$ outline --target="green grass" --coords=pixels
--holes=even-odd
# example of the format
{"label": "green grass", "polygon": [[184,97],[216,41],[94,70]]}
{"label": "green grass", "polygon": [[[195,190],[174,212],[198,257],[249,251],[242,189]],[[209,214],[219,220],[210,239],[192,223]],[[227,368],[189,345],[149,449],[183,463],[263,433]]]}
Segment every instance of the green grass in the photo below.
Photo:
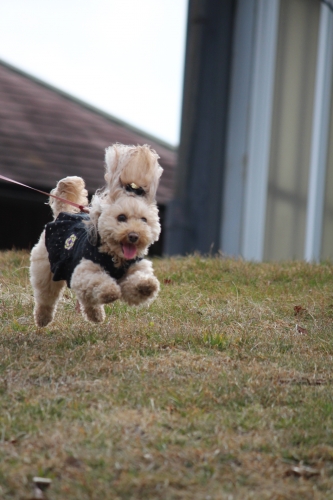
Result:
{"label": "green grass", "polygon": [[32,478],[37,475],[52,478],[48,499],[218,499],[333,499],[333,267],[331,263],[312,265],[300,262],[261,264],[197,256],[154,260],[154,266],[161,283],[161,295],[150,308],[131,308],[120,302],[106,308],[106,322],[97,326],[87,323],[75,311],[75,297],[69,289],[65,293],[54,322],[45,329],[36,329],[32,319],[33,301],[28,272],[29,256],[23,252],[2,252],[0,256],[0,499],[29,499],[32,494]]}

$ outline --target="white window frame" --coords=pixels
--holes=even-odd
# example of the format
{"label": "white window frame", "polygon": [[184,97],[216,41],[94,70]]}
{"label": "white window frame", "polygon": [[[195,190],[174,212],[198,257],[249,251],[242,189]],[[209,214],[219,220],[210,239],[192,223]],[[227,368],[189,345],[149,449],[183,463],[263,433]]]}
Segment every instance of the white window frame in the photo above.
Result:
{"label": "white window frame", "polygon": [[321,2],[318,46],[313,121],[312,141],[311,146],[310,169],[308,189],[308,198],[304,260],[319,262],[321,255],[323,225],[325,190],[325,184],[327,164],[329,131],[331,103],[332,85],[333,57],[333,0],[327,0]]}
{"label": "white window frame", "polygon": [[[247,260],[262,261],[264,252],[264,244],[271,133],[279,14],[279,0],[239,0],[236,24],[236,36],[231,87],[235,89],[241,79],[243,83],[243,91],[247,101],[239,102],[239,92],[232,92],[229,123],[229,134],[227,145],[226,173],[223,191],[221,242],[222,252],[230,255],[241,256]],[[241,60],[244,56],[242,49],[246,51],[252,63],[242,67]],[[251,24],[251,30],[242,31],[242,26],[246,20]]]}

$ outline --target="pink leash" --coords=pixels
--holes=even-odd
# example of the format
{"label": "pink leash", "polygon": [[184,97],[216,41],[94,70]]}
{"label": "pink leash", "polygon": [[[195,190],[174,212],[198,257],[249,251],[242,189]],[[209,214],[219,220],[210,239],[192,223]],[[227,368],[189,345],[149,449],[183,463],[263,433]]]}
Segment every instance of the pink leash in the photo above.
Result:
{"label": "pink leash", "polygon": [[80,209],[80,211],[85,213],[89,213],[89,209],[88,208],[71,201],[65,199],[52,194],[37,189],[26,185],[4,176],[0,175],[0,179],[25,187],[40,193],[49,197],[51,197],[70,205]]}

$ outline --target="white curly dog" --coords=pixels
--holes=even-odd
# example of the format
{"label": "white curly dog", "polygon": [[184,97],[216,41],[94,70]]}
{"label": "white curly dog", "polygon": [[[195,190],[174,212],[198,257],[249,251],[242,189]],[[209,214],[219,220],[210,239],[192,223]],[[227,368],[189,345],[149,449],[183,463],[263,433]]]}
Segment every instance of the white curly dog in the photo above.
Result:
{"label": "white curly dog", "polygon": [[[33,248],[31,254],[30,276],[35,301],[34,316],[37,327],[44,327],[53,320],[57,305],[66,284],[76,293],[80,308],[85,318],[93,322],[100,322],[104,320],[105,314],[103,305],[120,299],[131,305],[149,304],[156,298],[160,287],[159,282],[154,274],[152,264],[149,260],[143,258],[147,253],[150,245],[158,240],[161,230],[155,197],[159,180],[163,170],[158,163],[158,155],[148,146],[128,146],[116,144],[106,150],[106,187],[94,195],[89,210],[89,215],[59,199],[49,198],[55,220],[46,225],[38,243]],[[83,206],[89,205],[84,180],[79,177],[66,177],[58,182],[51,194]]]}

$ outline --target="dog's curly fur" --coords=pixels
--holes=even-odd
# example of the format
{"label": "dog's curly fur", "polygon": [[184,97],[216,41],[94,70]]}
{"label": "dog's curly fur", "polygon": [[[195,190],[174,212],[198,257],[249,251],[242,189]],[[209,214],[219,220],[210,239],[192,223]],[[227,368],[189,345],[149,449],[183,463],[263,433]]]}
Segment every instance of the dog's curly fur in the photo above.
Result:
{"label": "dog's curly fur", "polygon": [[[150,304],[156,297],[160,288],[158,280],[154,275],[151,262],[142,258],[147,254],[149,246],[159,238],[160,226],[155,197],[157,187],[162,170],[158,163],[158,155],[147,146],[125,146],[118,144],[106,149],[106,187],[94,195],[90,208],[90,220],[87,225],[90,241],[99,244],[99,251],[111,256],[116,268],[124,265],[128,259],[139,258],[127,270],[125,275],[118,280],[110,276],[99,264],[83,258],[75,268],[69,285],[76,294],[85,319],[94,322],[102,322],[105,317],[103,305],[120,299],[131,305]],[[34,317],[37,327],[44,327],[53,320],[57,304],[65,287],[66,281],[53,281],[48,252],[45,243],[45,230],[31,253],[30,277],[35,299]],[[58,182],[57,187],[50,193],[83,206],[88,205],[87,193],[83,179],[79,177],[66,177]],[[60,212],[79,213],[78,209],[56,199],[50,198],[50,203],[55,220]],[[138,197],[135,192],[127,191],[125,186],[132,183],[143,188],[144,195]],[[131,249],[129,258],[126,251],[127,247]]]}
{"label": "dog's curly fur", "polygon": [[[159,155],[147,145],[139,146],[129,146],[121,144],[115,144],[106,149],[105,158],[106,169],[105,178],[107,185],[107,193],[110,197],[111,201],[118,198],[120,192],[124,193],[125,186],[129,184],[134,183],[142,188],[144,192],[144,198],[147,203],[155,203],[156,193],[159,181],[163,171],[162,167],[158,163]],[[125,190],[128,195],[132,194]]]}

